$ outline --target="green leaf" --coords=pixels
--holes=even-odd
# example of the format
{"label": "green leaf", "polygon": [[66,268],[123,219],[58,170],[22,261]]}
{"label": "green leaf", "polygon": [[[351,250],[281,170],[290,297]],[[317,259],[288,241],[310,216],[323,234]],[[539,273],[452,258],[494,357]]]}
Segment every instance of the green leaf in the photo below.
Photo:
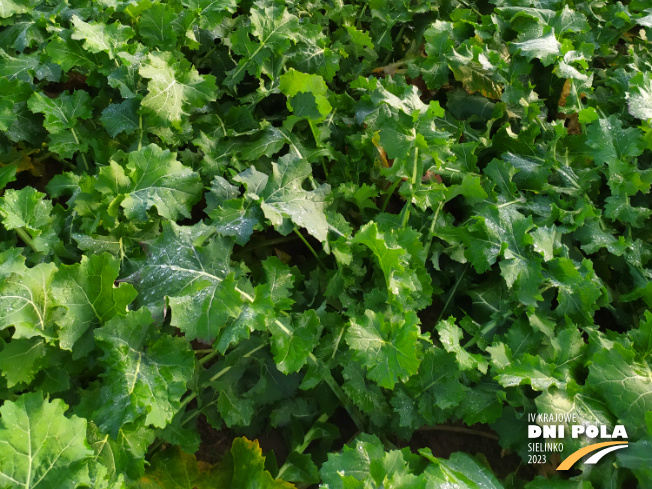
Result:
{"label": "green leaf", "polygon": [[488,196],[481,184],[481,180],[478,176],[467,174],[459,185],[450,186],[446,194],[446,200],[449,201],[461,194],[469,204],[473,205],[486,199]]}
{"label": "green leaf", "polygon": [[77,90],[71,95],[65,92],[54,98],[45,97],[41,92],[34,92],[27,103],[31,111],[37,113],[41,113],[45,116],[44,127],[52,134],[61,134],[75,128],[77,124],[77,119],[88,119],[92,117],[92,111],[90,97],[87,91]]}
{"label": "green leaf", "polygon": [[141,16],[138,22],[138,32],[148,46],[165,51],[171,51],[176,47],[177,41],[177,34],[175,28],[175,24],[178,17],[173,8],[165,4],[157,3],[146,9]]}
{"label": "green leaf", "polygon": [[132,285],[123,283],[116,287],[114,283],[120,273],[120,262],[107,253],[101,255],[82,256],[81,263],[70,265],[61,265],[58,271],[54,275],[51,285],[52,296],[56,305],[66,307],[66,314],[56,322],[60,325],[59,338],[59,343],[62,349],[72,350],[74,345],[88,329],[103,324],[115,316],[124,316],[127,312],[127,306],[135,299],[136,293]]}
{"label": "green leaf", "polygon": [[0,166],[0,190],[4,189],[7,184],[16,180],[16,176],[17,166],[14,164],[4,166]]}
{"label": "green leaf", "polygon": [[647,193],[652,185],[652,172],[648,169],[640,170],[633,157],[638,157],[642,153],[645,146],[641,131],[637,128],[623,128],[620,120],[611,115],[608,119],[601,119],[589,126],[587,143],[594,150],[593,157],[598,164],[606,163],[608,170],[608,184],[611,190],[611,195],[607,199],[605,213],[608,217],[634,223],[637,227],[643,225],[639,223],[649,215],[646,208],[635,209],[631,205],[628,197],[640,192]]}
{"label": "green leaf", "polygon": [[349,362],[344,365],[342,374],[345,381],[342,386],[349,399],[365,414],[371,417],[372,421],[381,426],[386,421],[390,414],[383,390],[377,385],[367,379],[365,370],[362,366],[355,362]]}
{"label": "green leaf", "polygon": [[554,29],[547,30],[547,34],[535,35],[537,37],[522,36],[518,38],[525,39],[521,42],[513,42],[512,45],[525,57],[530,61],[535,58],[540,59],[544,66],[552,64],[557,56],[561,54],[561,45],[556,39]]}
{"label": "green leaf", "polygon": [[140,150],[129,153],[126,167],[128,177],[131,181],[129,185],[121,189],[126,196],[120,205],[125,209],[125,216],[129,218],[144,221],[148,220],[147,211],[155,206],[158,214],[169,219],[174,220],[184,217],[189,218],[192,206],[200,200],[202,187],[198,174],[189,169],[178,161],[175,154],[154,144],[150,144]]}
{"label": "green leaf", "polygon": [[454,354],[449,353],[441,348],[429,348],[424,351],[424,358],[419,368],[418,375],[412,376],[406,385],[418,405],[418,411],[428,424],[436,424],[442,422],[450,416],[455,408],[457,408],[465,397],[467,390],[460,380],[462,374]]}
{"label": "green leaf", "polygon": [[125,474],[132,479],[138,478],[145,471],[145,455],[148,448],[155,439],[155,432],[148,428],[136,426],[132,424],[125,425],[119,431],[116,439],[100,431],[95,424],[89,422],[87,436],[88,443],[95,453],[95,460],[107,468],[109,476],[117,476]]}
{"label": "green leaf", "polygon": [[269,257],[262,264],[266,282],[256,286],[253,302],[245,304],[238,318],[232,323],[226,325],[216,342],[216,348],[224,353],[230,344],[249,337],[250,332],[257,330],[265,330],[269,325],[280,335],[275,338],[274,345],[281,359],[284,355],[292,356],[292,361],[302,361],[311,350],[294,352],[288,351],[284,354],[280,352],[295,341],[304,342],[312,345],[313,337],[321,327],[312,319],[306,323],[299,319],[300,331],[300,337],[285,336],[293,327],[283,322],[279,325],[276,320],[282,321],[275,315],[276,311],[285,311],[291,309],[294,302],[290,297],[294,279],[292,271],[276,257]]}
{"label": "green leaf", "polygon": [[[291,45],[291,41],[296,40],[299,33],[299,22],[296,16],[290,14],[286,8],[280,4],[273,3],[266,5],[262,3],[255,4],[250,13],[250,26],[240,28],[234,31],[229,38],[232,48],[236,55],[241,56],[237,66],[228,73],[225,83],[231,90],[242,80],[246,72],[258,78],[262,75],[266,63],[272,58],[287,52]],[[254,37],[258,41],[252,41],[250,35]]]}
{"label": "green leaf", "polygon": [[[434,457],[429,449],[423,449],[419,451],[423,458],[416,457],[407,449],[386,452],[376,436],[364,434],[357,437],[354,445],[345,445],[340,454],[328,454],[328,460],[322,466],[320,472],[323,482],[330,488],[339,489],[375,487],[410,488],[424,489],[428,487],[453,487],[467,489],[502,489],[503,487],[491,471],[465,453],[453,453],[448,460]],[[431,463],[424,462],[423,457]]]}
{"label": "green leaf", "polygon": [[172,312],[172,324],[184,331],[188,339],[200,338],[206,340],[214,339],[223,327],[228,317],[239,317],[243,301],[241,294],[235,283],[235,273],[231,267],[229,258],[233,244],[229,238],[214,236],[214,230],[200,223],[191,227],[180,227],[173,223],[166,222],[163,226],[163,232],[157,239],[147,245],[147,258],[140,266],[137,272],[129,278],[139,293],[138,302],[152,310],[157,317],[162,317],[167,296]]}
{"label": "green leaf", "polygon": [[234,439],[230,452],[226,453],[224,458],[217,467],[217,476],[211,487],[233,487],[271,489],[293,489],[295,486],[279,479],[274,479],[265,468],[265,458],[259,445],[258,441],[251,441],[244,437]]}
{"label": "green leaf", "polygon": [[266,185],[260,196],[262,199],[261,208],[266,218],[283,234],[288,234],[293,228],[289,221],[300,227],[304,227],[313,236],[320,241],[325,241],[329,227],[324,214],[330,189],[329,184],[323,184],[311,191],[304,190],[302,186],[305,179],[312,176],[311,166],[306,161],[290,155],[286,155],[273,164],[273,177]]}
{"label": "green leaf", "polygon": [[124,101],[118,104],[110,104],[102,113],[100,120],[110,135],[114,138],[121,133],[129,134],[138,129],[139,129],[139,117],[137,112],[140,104],[136,98],[124,100]]}
{"label": "green leaf", "polygon": [[571,435],[572,424],[588,426],[589,425],[604,425],[613,427],[615,420],[610,413],[606,405],[598,398],[591,396],[589,392],[579,392],[571,396],[565,391],[551,389],[540,394],[535,400],[538,413],[553,415],[560,412],[573,413],[576,418],[576,422],[572,420],[560,424],[565,426],[564,450],[561,457],[565,457],[591,443],[591,439],[583,438],[572,439]]}
{"label": "green leaf", "polygon": [[605,163],[611,166],[627,159],[627,158],[639,156],[642,152],[644,148],[640,130],[633,128],[623,128],[622,122],[615,116],[613,115],[606,119],[601,118],[596,122],[592,123],[587,130],[587,143],[593,150],[592,155],[596,163],[601,164]]}
{"label": "green leaf", "polygon": [[[372,466],[372,461],[377,463],[385,456],[385,452],[381,442],[375,435],[362,434],[356,437],[355,443],[346,445],[342,448],[341,453],[329,453],[327,461],[323,463],[320,471],[320,475],[323,482],[333,489],[343,489],[352,487],[357,487],[346,483],[348,480],[353,479],[360,481],[367,479],[371,479],[370,474]],[[364,487],[360,484],[358,487]]]}
{"label": "green leaf", "polygon": [[554,225],[552,226],[540,226],[530,233],[532,237],[532,244],[535,251],[543,256],[543,261],[550,261],[554,256],[554,251],[557,239],[557,233]]}
{"label": "green leaf", "polygon": [[580,110],[578,118],[580,123],[586,124],[591,123],[599,119],[599,116],[596,111],[594,107],[587,107],[587,108]]}
{"label": "green leaf", "polygon": [[35,53],[31,55],[22,55],[18,57],[12,57],[0,47],[0,76],[7,77],[8,81],[18,80],[29,83],[33,83],[34,74],[40,63]]}
{"label": "green leaf", "polygon": [[182,4],[189,9],[194,12],[199,20],[199,25],[205,29],[212,29],[219,25],[223,19],[230,16],[237,8],[237,0],[182,0]]}
{"label": "green leaf", "polygon": [[[478,217],[474,217],[472,223],[465,228],[452,231],[461,237],[466,245],[465,255],[479,273],[486,271],[494,263],[501,252],[504,259],[500,261],[500,269],[507,286],[515,292],[518,299],[525,304],[534,305],[543,298],[538,291],[543,279],[540,261],[529,252],[528,245],[533,245],[533,239],[529,232],[534,226],[531,217],[526,218],[512,206],[499,206],[487,206],[478,212]],[[508,191],[508,183],[503,183],[504,191]]]}
{"label": "green leaf", "polygon": [[518,190],[512,180],[518,169],[513,163],[506,161],[509,158],[505,158],[502,160],[492,160],[487,166],[484,171],[498,187],[501,191],[500,196],[502,200],[509,201],[517,200]]}
{"label": "green leaf", "polygon": [[136,489],[157,489],[161,488],[178,489],[207,489],[216,483],[215,471],[208,467],[199,464],[194,456],[183,452],[177,447],[170,447],[156,453],[153,457],[146,474],[132,486]]}
{"label": "green leaf", "polygon": [[[440,20],[436,20],[424,33],[425,44],[424,49],[428,56],[421,64],[424,79],[430,89],[437,89],[447,82],[449,77],[448,56],[453,50],[453,42],[451,38],[451,33],[453,29],[452,23]],[[458,71],[458,75],[462,74]]]}
{"label": "green leaf", "polygon": [[417,373],[421,360],[421,346],[419,342],[419,334],[418,319],[413,312],[407,312],[404,318],[390,317],[386,318],[384,314],[366,310],[364,316],[353,318],[345,336],[346,343],[355,351],[354,358],[368,369],[368,377],[383,387],[392,389],[398,381],[406,381],[412,375]]}
{"label": "green leaf", "polygon": [[87,465],[93,453],[86,444],[86,420],[75,416],[67,418],[64,414],[68,407],[62,400],[56,399],[52,401],[44,400],[41,392],[23,394],[14,401],[6,401],[0,409],[0,482],[3,487],[55,487],[65,489],[72,489],[90,483]]}
{"label": "green leaf", "polygon": [[558,289],[557,300],[559,304],[556,310],[560,315],[566,314],[578,320],[590,320],[594,311],[600,307],[600,300],[605,294],[604,287],[593,270],[592,262],[585,259],[579,267],[571,260],[567,258],[557,258],[547,263],[551,284]]}
{"label": "green leaf", "polygon": [[627,95],[629,113],[636,118],[644,120],[652,119],[652,78],[649,73],[639,73],[629,80],[629,91]]}
{"label": "green leaf", "polygon": [[248,426],[252,421],[255,410],[255,403],[253,399],[240,396],[235,392],[232,385],[222,386],[217,388],[219,395],[217,404],[219,412],[227,427],[242,426]]}
{"label": "green leaf", "polygon": [[652,469],[648,463],[650,450],[652,450],[652,441],[649,434],[647,438],[628,444],[627,450],[622,451],[617,454],[618,463],[624,467],[630,469],[635,475],[638,480],[640,487],[644,487],[652,481]]}
{"label": "green leaf", "polygon": [[85,70],[89,70],[94,68],[101,63],[100,56],[91,52],[87,51],[82,47],[82,43],[71,39],[71,31],[64,31],[58,36],[53,36],[45,49],[51,60],[55,63],[59,65],[64,72],[68,72],[74,68]]}
{"label": "green leaf", "polygon": [[147,85],[148,93],[140,104],[155,116],[173,124],[179,124],[183,118],[189,114],[192,108],[199,108],[216,98],[217,92],[213,75],[201,75],[183,58],[179,61],[169,52],[158,52],[147,55],[147,61],[140,66],[139,73],[142,77],[150,80]]}
{"label": "green leaf", "polygon": [[601,225],[600,220],[592,219],[586,221],[583,226],[576,231],[574,235],[581,243],[582,250],[589,254],[595,253],[602,248],[606,248],[611,253],[617,256],[621,256],[624,252],[626,247],[625,239],[621,235],[618,240],[609,229],[605,229],[604,223]]}
{"label": "green leaf", "polygon": [[638,359],[632,351],[625,348],[615,343],[612,349],[600,351],[592,357],[592,363],[589,367],[589,376],[587,380],[587,386],[597,395],[601,397],[609,408],[618,418],[619,424],[626,425],[629,437],[638,438],[645,434],[644,426],[640,422],[648,411],[652,411],[652,392],[649,387],[652,382],[652,370],[650,364],[644,359]]}
{"label": "green leaf", "polygon": [[88,23],[79,18],[77,15],[73,15],[72,22],[74,26],[71,38],[75,40],[84,40],[83,48],[88,51],[95,54],[102,52],[107,53],[111,59],[115,58],[117,52],[125,49],[128,41],[135,35],[132,27],[121,25],[119,21],[108,24],[102,22]]}
{"label": "green leaf", "polygon": [[[652,214],[652,210],[648,207],[631,206],[630,196],[626,193],[619,193],[605,198],[605,216],[611,219],[625,223],[635,228],[642,228]],[[623,184],[628,187],[633,182],[635,185],[641,181],[637,178],[629,179],[622,178],[621,174],[613,173],[617,176],[613,179],[619,184]],[[646,182],[645,187],[649,186]],[[636,188],[634,192],[638,191]]]}
{"label": "green leaf", "polygon": [[246,197],[253,200],[258,200],[262,194],[269,180],[269,176],[266,174],[257,170],[253,166],[239,173],[234,179],[237,182],[244,184],[246,188],[245,198]]}
{"label": "green leaf", "polygon": [[638,329],[632,330],[630,331],[629,335],[632,340],[634,348],[643,358],[647,358],[652,352],[652,313],[649,311],[645,311],[643,320],[640,323]]}
{"label": "green leaf", "polygon": [[429,481],[436,486],[443,487],[449,486],[464,489],[503,489],[502,485],[491,471],[468,454],[460,452],[452,453],[448,460],[433,456],[429,448],[419,450],[420,454],[433,463],[426,468],[425,472]]}
{"label": "green leaf", "polygon": [[52,224],[52,219],[50,215],[52,208],[51,202],[47,199],[44,199],[45,195],[31,187],[26,187],[19,190],[10,189],[5,192],[4,196],[0,198],[0,215],[3,217],[2,222],[6,229],[11,230],[19,228],[25,228],[39,233],[45,228]]}
{"label": "green leaf", "polygon": [[295,112],[301,109],[298,107],[293,107],[292,103],[292,98],[299,93],[309,93],[313,95],[317,108],[322,119],[331,112],[332,108],[327,97],[328,89],[322,77],[318,75],[305,74],[292,69],[280,76],[280,83],[279,88],[288,98],[287,104],[289,109]]}
{"label": "green leaf", "polygon": [[156,436],[158,439],[163,440],[171,445],[180,447],[184,451],[188,453],[195,453],[199,449],[201,442],[201,438],[197,428],[197,424],[195,420],[190,421],[186,421],[186,412],[182,409],[175,415],[167,426],[162,430],[157,431]]}
{"label": "green leaf", "polygon": [[7,131],[17,119],[16,108],[17,104],[27,101],[31,93],[29,85],[18,80],[9,81],[7,77],[0,77],[0,131]]}
{"label": "green leaf", "polygon": [[284,464],[285,469],[282,474],[285,479],[292,481],[312,484],[316,484],[320,482],[319,474],[317,467],[308,454],[299,454],[295,452],[291,452],[288,456]]}
{"label": "green leaf", "polygon": [[565,383],[554,376],[554,371],[555,367],[545,362],[539,357],[534,356],[526,352],[521,358],[513,361],[513,363],[501,369],[499,374],[496,378],[499,384],[505,387],[511,387],[528,384],[536,391],[545,391],[554,386],[561,389],[565,388]]}
{"label": "green leaf", "polygon": [[122,97],[126,99],[137,98],[138,87],[140,86],[141,80],[137,70],[140,65],[139,62],[137,66],[121,67],[114,70],[107,76],[107,81],[110,86],[119,90]]}
{"label": "green leaf", "polygon": [[[469,92],[479,92],[484,96],[493,99],[500,99],[502,88],[498,82],[498,78],[495,75],[497,66],[491,62],[497,63],[500,59],[497,53],[485,50],[479,46],[470,44],[465,44],[457,50],[453,48],[451,53],[447,56],[448,65],[453,73],[456,80],[462,83]],[[443,40],[441,34],[439,39]]]}
{"label": "green leaf", "polygon": [[492,423],[503,416],[503,402],[502,398],[505,393],[494,383],[485,382],[487,383],[478,383],[465,393],[464,400],[459,407],[459,417],[464,420],[464,423],[470,426],[476,423]]}
{"label": "green leaf", "polygon": [[9,18],[15,15],[20,14],[26,13],[33,9],[33,8],[39,4],[38,0],[7,0],[0,4],[0,17],[5,18]]}
{"label": "green leaf", "polygon": [[407,272],[409,269],[409,255],[404,248],[397,243],[394,233],[384,233],[380,232],[375,222],[370,222],[363,226],[356,234],[352,242],[362,244],[370,249],[376,258],[385,278],[388,290],[393,294],[398,295],[403,288],[415,290],[416,286]]}
{"label": "green leaf", "polygon": [[[391,124],[383,125],[379,132],[380,143],[387,153],[387,157],[391,159],[407,157],[413,150],[418,136],[414,129],[402,124],[395,124],[393,120]],[[410,119],[404,114],[399,114],[399,120],[404,119],[406,122]]]}
{"label": "green leaf", "polygon": [[[216,176],[213,181],[210,190],[205,195],[207,203],[205,211],[211,219],[219,234],[226,236],[234,236],[237,244],[242,245],[246,244],[250,238],[255,228],[259,224],[262,217],[260,210],[245,200],[238,198],[240,194],[239,190],[222,177]],[[247,184],[247,193],[253,197],[255,193],[255,184],[243,177],[240,181],[236,176],[237,181]],[[267,180],[267,176],[265,175],[263,187]]]}
{"label": "green leaf", "polygon": [[306,364],[309,355],[318,343],[322,327],[319,318],[314,310],[308,310],[294,317],[291,323],[284,318],[280,318],[270,323],[268,327],[272,335],[271,349],[278,369],[285,374],[297,372]]}
{"label": "green leaf", "polygon": [[[297,36],[298,43],[291,53],[291,63],[302,72],[307,73],[315,73],[324,78],[329,82],[332,82],[339,69],[339,64],[342,57],[341,53],[337,50],[332,48],[332,40],[324,31],[319,23],[315,22],[308,24],[303,24],[305,28],[300,31]],[[355,30],[355,26],[343,26],[350,33]]]}
{"label": "green leaf", "polygon": [[32,268],[26,268],[22,256],[20,262],[8,277],[0,283],[0,330],[13,326],[15,330],[12,338],[30,338],[36,336],[40,336],[47,339],[53,339],[55,335],[52,321],[53,311],[51,293],[51,283],[53,275],[57,268],[53,263],[41,263]]}
{"label": "green leaf", "polygon": [[446,320],[442,320],[435,326],[439,334],[442,345],[447,352],[455,354],[458,364],[462,370],[470,370],[477,369],[486,374],[488,367],[488,361],[480,354],[471,354],[464,350],[460,344],[462,337],[462,330],[454,323],[454,318],[451,317]]}
{"label": "green leaf", "polygon": [[150,312],[145,307],[137,311],[130,311],[124,316],[115,317],[100,328],[95,331],[95,339],[98,345],[106,354],[100,359],[106,370],[102,375],[103,382],[99,392],[99,407],[93,417],[100,429],[115,438],[124,424],[136,421],[144,415],[144,424],[163,428],[181,407],[180,398],[186,391],[186,383],[190,380],[194,367],[194,356],[186,340],[165,335],[152,335],[152,320]]}
{"label": "green leaf", "polygon": [[7,381],[7,387],[11,388],[15,385],[23,382],[29,384],[34,378],[36,374],[40,369],[39,363],[42,358],[46,356],[46,348],[42,338],[32,338],[30,339],[14,339],[4,346],[0,352],[0,370]]}
{"label": "green leaf", "polygon": [[[5,26],[1,35],[0,34],[1,43],[8,47],[10,46],[20,53],[24,53],[28,47],[33,47],[43,42],[45,37],[42,32],[33,16],[31,18],[27,16],[23,16],[22,22],[10,23],[14,25]],[[51,64],[48,69],[57,70]]]}

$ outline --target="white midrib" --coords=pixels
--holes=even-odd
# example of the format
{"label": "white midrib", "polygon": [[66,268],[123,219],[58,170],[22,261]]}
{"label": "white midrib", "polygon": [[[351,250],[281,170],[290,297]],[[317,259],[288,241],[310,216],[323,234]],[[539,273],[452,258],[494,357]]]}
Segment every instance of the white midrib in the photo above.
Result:
{"label": "white midrib", "polygon": [[41,329],[44,330],[44,322],[41,314],[35,302],[34,301],[21,296],[10,295],[6,295],[1,297],[2,298],[13,299],[17,299],[31,305],[34,309],[39,318],[39,322],[41,326]]}
{"label": "white midrib", "polygon": [[28,415],[26,419],[27,421],[27,426],[28,448],[28,458],[29,458],[27,474],[25,485],[26,489],[29,489],[31,481],[32,464],[33,460],[32,453],[31,436],[31,432],[30,419]]}
{"label": "white midrib", "polygon": [[135,388],[136,382],[137,381],[141,365],[142,359],[142,352],[138,352],[138,357],[137,364],[135,370],[133,374],[133,378],[130,386],[129,387],[128,394],[132,394]]}
{"label": "white midrib", "polygon": [[[265,47],[269,39],[280,29],[290,22],[293,19],[291,19],[284,22],[273,29],[265,39],[261,41],[261,43],[258,48],[254,51],[252,55],[249,56],[249,60],[254,59],[257,54]],[[245,62],[234,74],[233,78],[237,77],[246,67],[249,61]]]}
{"label": "white midrib", "polygon": [[[189,269],[175,265],[158,265],[161,267],[167,268],[171,270],[204,276],[219,283],[220,283],[224,280],[203,270],[195,270]],[[253,303],[255,299],[249,294],[242,290],[238,287],[234,286],[235,290],[246,300],[251,303]],[[292,336],[292,332],[281,322],[277,319],[274,319],[274,323],[286,334],[289,336]]]}

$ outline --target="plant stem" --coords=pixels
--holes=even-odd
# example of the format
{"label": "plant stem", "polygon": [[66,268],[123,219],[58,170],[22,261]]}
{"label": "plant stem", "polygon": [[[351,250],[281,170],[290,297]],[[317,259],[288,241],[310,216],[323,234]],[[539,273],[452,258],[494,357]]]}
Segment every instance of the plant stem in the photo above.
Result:
{"label": "plant stem", "polygon": [[142,143],[144,132],[143,126],[142,123],[142,113],[139,117],[139,125],[140,133],[137,150],[140,151],[142,147]]}
{"label": "plant stem", "polygon": [[[400,41],[400,40],[404,33],[406,24],[404,23],[403,23],[396,37],[393,42],[393,45]],[[391,50],[386,56],[383,61],[383,66],[387,64],[391,58],[392,54],[394,54],[395,50]]]}
{"label": "plant stem", "polygon": [[216,355],[220,353],[216,350],[211,350],[211,352],[206,355],[199,360],[200,365],[203,365],[209,361],[216,356]]}
{"label": "plant stem", "polygon": [[[87,173],[90,169],[84,153],[80,151],[80,155],[84,164],[86,172],[87,170]],[[71,131],[77,145],[81,144],[80,143],[80,142],[73,127],[72,129],[71,127]]]}
{"label": "plant stem", "polygon": [[[211,377],[210,379],[200,386],[200,390],[206,387],[211,383],[218,379],[229,371],[231,370],[232,366],[227,366]],[[180,410],[182,409],[194,399],[197,397],[197,393],[193,392],[181,402]],[[254,354],[265,346],[264,344],[261,344],[244,355],[243,354],[243,358],[247,358]],[[220,352],[216,352],[216,354]]]}
{"label": "plant stem", "polygon": [[317,130],[312,120],[309,119],[308,122],[310,128],[313,136],[313,138],[316,144],[316,148],[322,146],[320,142],[317,134]]}
{"label": "plant stem", "polygon": [[30,247],[34,252],[38,252],[38,251],[34,244],[32,239],[26,230],[22,227],[18,228],[15,228],[16,233],[24,243]]}
{"label": "plant stem", "polygon": [[403,215],[401,224],[401,228],[405,228],[408,222],[410,215],[410,209],[411,205],[410,202],[406,202],[405,206],[403,210]]}
{"label": "plant stem", "polygon": [[364,13],[366,12],[367,4],[365,3],[362,8],[358,17],[356,21],[356,28],[359,28],[361,24]]}
{"label": "plant stem", "polygon": [[447,309],[454,294],[468,268],[468,263],[456,281],[455,285],[451,290],[444,306],[440,313],[436,322],[437,324],[442,318],[444,313]]}
{"label": "plant stem", "polygon": [[[318,423],[322,423],[326,422],[329,417],[327,413],[323,413],[315,422],[310,429],[305,435],[302,444],[292,451],[301,454],[305,451],[312,441],[312,436],[316,429],[315,427]],[[276,478],[281,479],[283,474],[289,467],[287,462],[280,468]]]}
{"label": "plant stem", "polygon": [[[330,370],[319,360],[311,352],[308,357],[324,374],[323,379],[331,389],[342,405],[346,410],[359,431],[364,431],[364,424],[360,415],[355,407],[332,376]],[[183,409],[193,400],[198,396],[198,392],[200,392],[210,384],[231,370],[232,366],[227,366],[218,372],[200,386],[195,392],[191,392],[187,397],[182,400],[179,410]],[[286,334],[291,336],[292,332],[280,321],[277,319],[273,322]],[[243,298],[250,302],[254,302],[254,297],[237,287],[234,289],[240,293]],[[263,348],[266,345],[263,343],[242,356],[246,358]],[[200,360],[200,364],[204,364],[211,358],[218,354],[218,351],[213,354],[209,354]],[[295,228],[295,232],[301,237],[315,255],[315,252]],[[156,450],[161,446],[163,442],[159,442],[151,450]],[[281,310],[281,314],[288,316],[287,312]]]}
{"label": "plant stem", "polygon": [[483,327],[479,334],[477,334],[467,342],[463,345],[463,349],[467,349],[473,346],[477,343],[478,336],[486,336],[490,331],[496,327],[496,323],[493,319]]}
{"label": "plant stem", "polygon": [[301,240],[310,251],[312,254],[317,260],[320,266],[324,269],[326,268],[319,257],[317,253],[314,249],[309,243],[306,239],[299,231],[296,227],[293,230],[294,232]]}
{"label": "plant stem", "polygon": [[195,62],[195,66],[199,66],[198,67],[202,64],[204,60],[214,52],[216,48],[216,46],[213,46],[203,55]]}
{"label": "plant stem", "polygon": [[55,153],[48,151],[38,157],[33,158],[33,161],[36,162],[40,162],[50,157],[55,155]]}
{"label": "plant stem", "polygon": [[434,230],[436,226],[437,218],[438,220],[438,215],[443,206],[444,202],[440,202],[435,212],[433,221],[432,222],[429,230],[429,234],[428,241],[426,245],[425,253],[426,259],[427,261],[427,259],[432,242]]}
{"label": "plant stem", "polygon": [[[418,180],[418,174],[417,176],[418,168],[418,160],[419,148],[415,147],[414,151],[413,164],[412,185],[416,185]],[[417,132],[413,131],[415,135],[416,137],[416,133]]]}
{"label": "plant stem", "polygon": [[237,253],[234,254],[233,257],[237,257],[249,252],[262,248],[295,240],[297,236],[293,236],[285,236],[268,240],[262,241],[252,246],[243,249]]}
{"label": "plant stem", "polygon": [[[418,182],[418,157],[419,151],[418,147],[414,147],[413,170],[411,179],[411,183],[414,190]],[[401,228],[405,228],[407,226],[410,215],[411,202],[407,201],[405,206],[403,210],[403,215],[401,224]]]}
{"label": "plant stem", "polygon": [[[203,391],[208,385],[227,373],[231,370],[232,366],[227,366],[218,372],[205,382],[199,386],[198,391]],[[191,392],[187,397],[182,400],[179,409],[179,413],[193,400],[198,396],[197,392]],[[184,425],[191,420],[201,414],[201,410],[198,409],[193,411],[182,420],[179,427],[184,426]],[[247,358],[254,354],[265,346],[265,344],[261,344],[251,350],[242,356],[243,358]],[[150,454],[156,451],[163,445],[164,441],[160,439],[153,444],[150,450]],[[210,354],[200,360],[200,363],[205,360],[208,356],[212,357],[220,353],[215,350],[215,354]]]}
{"label": "plant stem", "polygon": [[330,370],[326,367],[316,358],[312,352],[311,352],[308,357],[318,368],[323,366],[324,374],[323,379],[330,388],[345,409],[360,432],[364,432],[364,424],[362,421],[361,417],[356,408],[352,404],[342,389],[331,375]]}
{"label": "plant stem", "polygon": [[386,196],[386,198],[382,206],[381,211],[381,212],[385,212],[391,197],[398,186],[402,181],[399,177],[390,187]]}
{"label": "plant stem", "polygon": [[[307,356],[323,373],[323,379],[343,406],[360,432],[364,431],[364,424],[361,416],[356,408],[348,398],[342,389],[332,376],[330,371],[312,352]],[[183,409],[193,400],[198,396],[198,392],[202,391],[212,383],[231,370],[232,366],[226,366],[201,385],[196,391],[192,392],[180,402],[179,412]],[[236,286],[235,290],[239,292],[245,300],[251,302],[255,301],[253,297]],[[281,322],[278,319],[274,321],[286,335],[292,335],[292,332]],[[254,348],[242,357],[247,358],[266,346],[264,343]],[[211,353],[200,360],[201,366],[220,352]],[[151,451],[158,450],[164,442],[160,440],[154,446],[153,444]],[[193,414],[182,420],[181,426],[196,416]],[[288,315],[286,311],[281,311],[281,314]]]}
{"label": "plant stem", "polygon": [[488,438],[494,440],[499,440],[499,438],[496,434],[488,433],[482,431],[469,428],[453,426],[443,425],[435,425],[433,426],[422,427],[421,430],[426,431],[446,431],[450,432],[461,433]]}

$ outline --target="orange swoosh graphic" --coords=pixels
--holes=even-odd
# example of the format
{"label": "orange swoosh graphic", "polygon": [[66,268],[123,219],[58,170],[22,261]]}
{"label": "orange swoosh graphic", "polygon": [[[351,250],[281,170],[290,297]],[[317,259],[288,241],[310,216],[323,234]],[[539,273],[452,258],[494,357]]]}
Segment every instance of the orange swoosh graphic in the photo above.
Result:
{"label": "orange swoosh graphic", "polygon": [[629,442],[603,442],[590,445],[582,448],[570,455],[558,466],[556,470],[567,470],[571,468],[579,459],[590,453],[605,447],[616,445],[627,445]]}

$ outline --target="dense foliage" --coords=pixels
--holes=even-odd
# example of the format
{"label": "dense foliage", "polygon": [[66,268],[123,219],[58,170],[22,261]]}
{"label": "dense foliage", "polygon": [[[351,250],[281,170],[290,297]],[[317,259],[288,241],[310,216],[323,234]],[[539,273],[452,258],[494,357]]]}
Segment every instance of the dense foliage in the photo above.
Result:
{"label": "dense foliage", "polygon": [[[328,488],[519,487],[651,487],[652,407],[652,231],[652,59],[647,38],[652,36],[652,8],[648,1],[473,0],[289,0],[0,0],[0,239],[0,488],[292,487],[323,483]],[[400,447],[425,425],[491,425],[502,447],[526,458],[527,413],[574,411],[582,423],[625,424],[631,445],[594,466],[586,465],[560,479],[553,469],[532,481],[518,471],[499,480],[482,458],[459,452],[446,459]],[[205,431],[229,428],[238,437],[218,465],[209,466],[195,458]],[[271,426],[283,435],[287,454],[279,463],[253,440]],[[563,457],[591,440],[566,440]]]}

